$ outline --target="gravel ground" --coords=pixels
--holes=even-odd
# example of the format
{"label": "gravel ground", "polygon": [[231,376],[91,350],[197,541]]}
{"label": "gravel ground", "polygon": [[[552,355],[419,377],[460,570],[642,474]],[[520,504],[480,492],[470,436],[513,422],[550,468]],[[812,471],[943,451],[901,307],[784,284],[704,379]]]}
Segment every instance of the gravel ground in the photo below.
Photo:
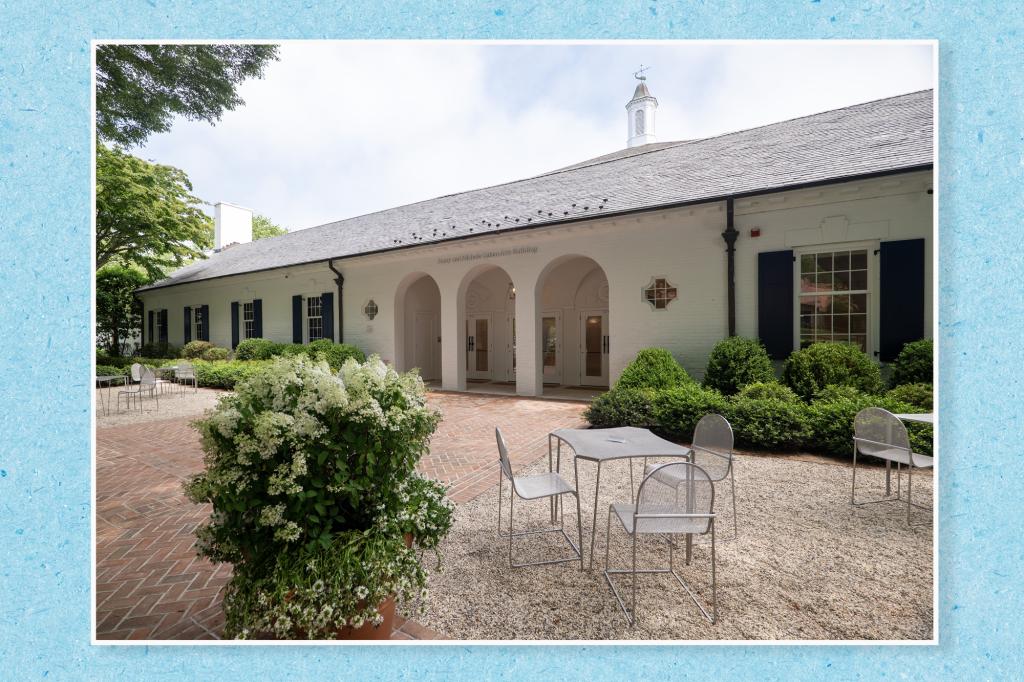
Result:
{"label": "gravel ground", "polygon": [[[215,406],[219,397],[226,394],[225,390],[201,388],[196,392],[189,388],[182,392],[175,386],[171,386],[155,400],[147,395],[137,402],[130,402],[131,409],[126,408],[122,398],[119,412],[117,408],[117,387],[110,389],[104,388],[96,390],[96,418],[97,428],[103,428],[152,421],[200,415],[206,410]],[[103,406],[109,401],[109,414],[104,414]]]}
{"label": "gravel ground", "polygon": [[[593,571],[581,572],[577,563],[514,569],[508,567],[508,543],[496,536],[496,488],[459,507],[454,528],[442,546],[443,570],[431,573],[429,606],[422,623],[454,639],[587,639],[927,640],[933,636],[933,548],[931,512],[916,511],[914,528],[906,526],[905,505],[886,503],[854,508],[849,505],[850,467],[836,463],[820,463],[786,457],[739,455],[736,470],[739,536],[733,536],[731,502],[727,489],[718,491],[718,624],[710,625],[671,576],[641,575],[638,591],[639,625],[629,628],[603,577],[605,521],[609,502],[630,499],[628,465],[622,461],[603,466]],[[710,542],[696,539],[692,565],[684,566],[676,553],[676,570],[704,598],[710,595]],[[515,539],[516,561],[567,556],[568,549],[557,533]],[[641,541],[637,565],[658,568],[668,563],[666,541],[649,536]],[[541,527],[546,521],[547,501],[519,502],[516,506],[516,528]],[[593,512],[594,466],[580,462],[585,548]],[[611,559],[613,567],[628,567],[631,545],[613,517]],[[882,495],[883,468],[858,468],[858,494]],[[931,505],[933,479],[928,471],[914,474],[915,501]],[[617,577],[620,593],[628,595],[629,576]],[[503,530],[507,530],[508,485],[503,504]],[[566,514],[566,525],[575,531],[575,509]],[[539,473],[546,460],[518,473]]]}

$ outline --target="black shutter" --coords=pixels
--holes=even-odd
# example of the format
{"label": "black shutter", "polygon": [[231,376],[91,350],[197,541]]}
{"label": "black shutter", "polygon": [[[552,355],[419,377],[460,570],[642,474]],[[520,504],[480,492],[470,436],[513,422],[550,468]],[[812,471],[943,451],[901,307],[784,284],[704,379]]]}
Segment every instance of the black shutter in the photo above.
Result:
{"label": "black shutter", "polygon": [[184,333],[183,337],[185,345],[191,341],[191,322],[192,310],[190,306],[185,306],[183,315],[184,319]]}
{"label": "black shutter", "polygon": [[790,250],[758,253],[758,335],[767,350],[769,356],[775,359],[785,359],[793,350],[793,327],[794,323],[793,300],[793,252]]}
{"label": "black shutter", "polygon": [[155,311],[151,310],[148,313],[148,333],[147,338],[143,340],[151,343],[155,343]]}
{"label": "black shutter", "polygon": [[880,244],[880,317],[879,324],[880,338],[879,351],[880,359],[887,362],[895,359],[905,343],[921,339],[924,335],[925,277],[925,248],[924,239],[886,241]]}
{"label": "black shutter", "polygon": [[160,326],[159,337],[160,343],[166,344],[168,341],[168,309],[162,309],[159,313]]}
{"label": "black shutter", "polygon": [[206,341],[210,341],[210,323],[211,325],[209,310],[209,305],[202,305],[200,309],[202,321],[203,337],[201,340]]}
{"label": "black shutter", "polygon": [[232,349],[237,348],[239,341],[239,302],[232,302],[230,310],[231,312],[231,339]]}
{"label": "black shutter", "polygon": [[301,344],[303,336],[302,331],[302,295],[294,295],[292,298],[293,336],[293,343]]}
{"label": "black shutter", "polygon": [[334,327],[333,320],[334,316],[333,295],[331,292],[321,293],[321,309],[323,328],[323,338],[327,339],[334,340]]}
{"label": "black shutter", "polygon": [[262,315],[262,299],[254,299],[253,302],[254,328],[254,333],[256,338],[263,338]]}

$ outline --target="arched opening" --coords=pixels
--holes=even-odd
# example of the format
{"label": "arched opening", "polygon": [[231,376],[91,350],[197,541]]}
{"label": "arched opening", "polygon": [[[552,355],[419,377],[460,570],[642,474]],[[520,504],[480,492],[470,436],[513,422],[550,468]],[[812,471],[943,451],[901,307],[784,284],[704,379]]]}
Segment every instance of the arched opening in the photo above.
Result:
{"label": "arched opening", "polygon": [[460,339],[464,356],[462,364],[467,391],[475,387],[506,392],[514,392],[516,373],[516,337],[515,306],[516,290],[512,279],[503,268],[492,265],[481,265],[467,273],[460,288],[459,299]]}
{"label": "arched opening", "polygon": [[406,277],[398,287],[395,304],[395,365],[400,372],[418,368],[424,381],[439,381],[441,376],[441,299],[438,284],[429,274],[415,273]]}
{"label": "arched opening", "polygon": [[545,268],[537,282],[538,324],[540,355],[539,362],[544,395],[560,395],[563,390],[576,388],[605,389],[609,386],[609,358],[610,342],[608,279],[602,267],[590,257],[574,255],[556,259]]}

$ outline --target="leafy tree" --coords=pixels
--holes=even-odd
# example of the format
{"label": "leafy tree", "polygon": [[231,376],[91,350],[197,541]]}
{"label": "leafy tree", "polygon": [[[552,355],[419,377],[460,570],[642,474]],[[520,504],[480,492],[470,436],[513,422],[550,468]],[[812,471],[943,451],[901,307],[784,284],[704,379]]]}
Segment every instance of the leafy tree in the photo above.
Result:
{"label": "leafy tree", "polygon": [[287,234],[287,230],[277,225],[265,216],[257,214],[253,216],[252,225],[252,240],[256,240],[284,235]]}
{"label": "leafy tree", "polygon": [[140,45],[100,45],[96,51],[96,91],[97,133],[103,139],[116,144],[127,146],[143,143],[151,134],[169,131],[175,115],[190,120],[219,121],[224,111],[231,111],[243,103],[235,88],[247,78],[262,77],[266,64],[278,58],[276,45]]}
{"label": "leafy tree", "polygon": [[101,347],[106,349],[114,356],[127,354],[132,349],[128,346],[140,335],[142,323],[142,311],[140,302],[134,297],[134,290],[150,282],[149,277],[139,269],[118,264],[111,264],[98,271],[96,277],[96,312],[97,340]]}
{"label": "leafy tree", "polygon": [[179,267],[192,259],[204,257],[202,250],[212,245],[213,228],[211,219],[200,210],[201,200],[191,194],[192,187],[186,174],[174,167],[152,163],[101,144],[97,146],[96,192],[97,270],[112,262],[137,265],[153,279],[162,278],[168,268]]}

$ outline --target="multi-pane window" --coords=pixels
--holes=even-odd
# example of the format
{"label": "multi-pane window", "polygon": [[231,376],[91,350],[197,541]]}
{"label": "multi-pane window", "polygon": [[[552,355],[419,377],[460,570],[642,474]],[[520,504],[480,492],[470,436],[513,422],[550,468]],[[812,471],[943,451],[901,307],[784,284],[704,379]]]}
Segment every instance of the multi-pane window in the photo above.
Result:
{"label": "multi-pane window", "polygon": [[677,289],[673,286],[664,278],[657,277],[652,279],[651,283],[644,290],[644,299],[656,309],[665,309],[671,301],[675,300],[677,296]]}
{"label": "multi-pane window", "polygon": [[254,304],[251,301],[247,303],[243,303],[243,340],[256,337],[255,328]]}
{"label": "multi-pane window", "polygon": [[323,338],[323,329],[322,304],[320,296],[311,296],[306,298],[307,328],[308,341],[314,341]]}
{"label": "multi-pane window", "polygon": [[197,340],[205,340],[207,337],[205,333],[203,316],[201,306],[193,306],[192,309],[193,338]]}
{"label": "multi-pane window", "polygon": [[853,343],[866,352],[868,335],[868,253],[866,249],[832,251],[800,255],[799,327],[801,347],[822,341],[837,341]]}

